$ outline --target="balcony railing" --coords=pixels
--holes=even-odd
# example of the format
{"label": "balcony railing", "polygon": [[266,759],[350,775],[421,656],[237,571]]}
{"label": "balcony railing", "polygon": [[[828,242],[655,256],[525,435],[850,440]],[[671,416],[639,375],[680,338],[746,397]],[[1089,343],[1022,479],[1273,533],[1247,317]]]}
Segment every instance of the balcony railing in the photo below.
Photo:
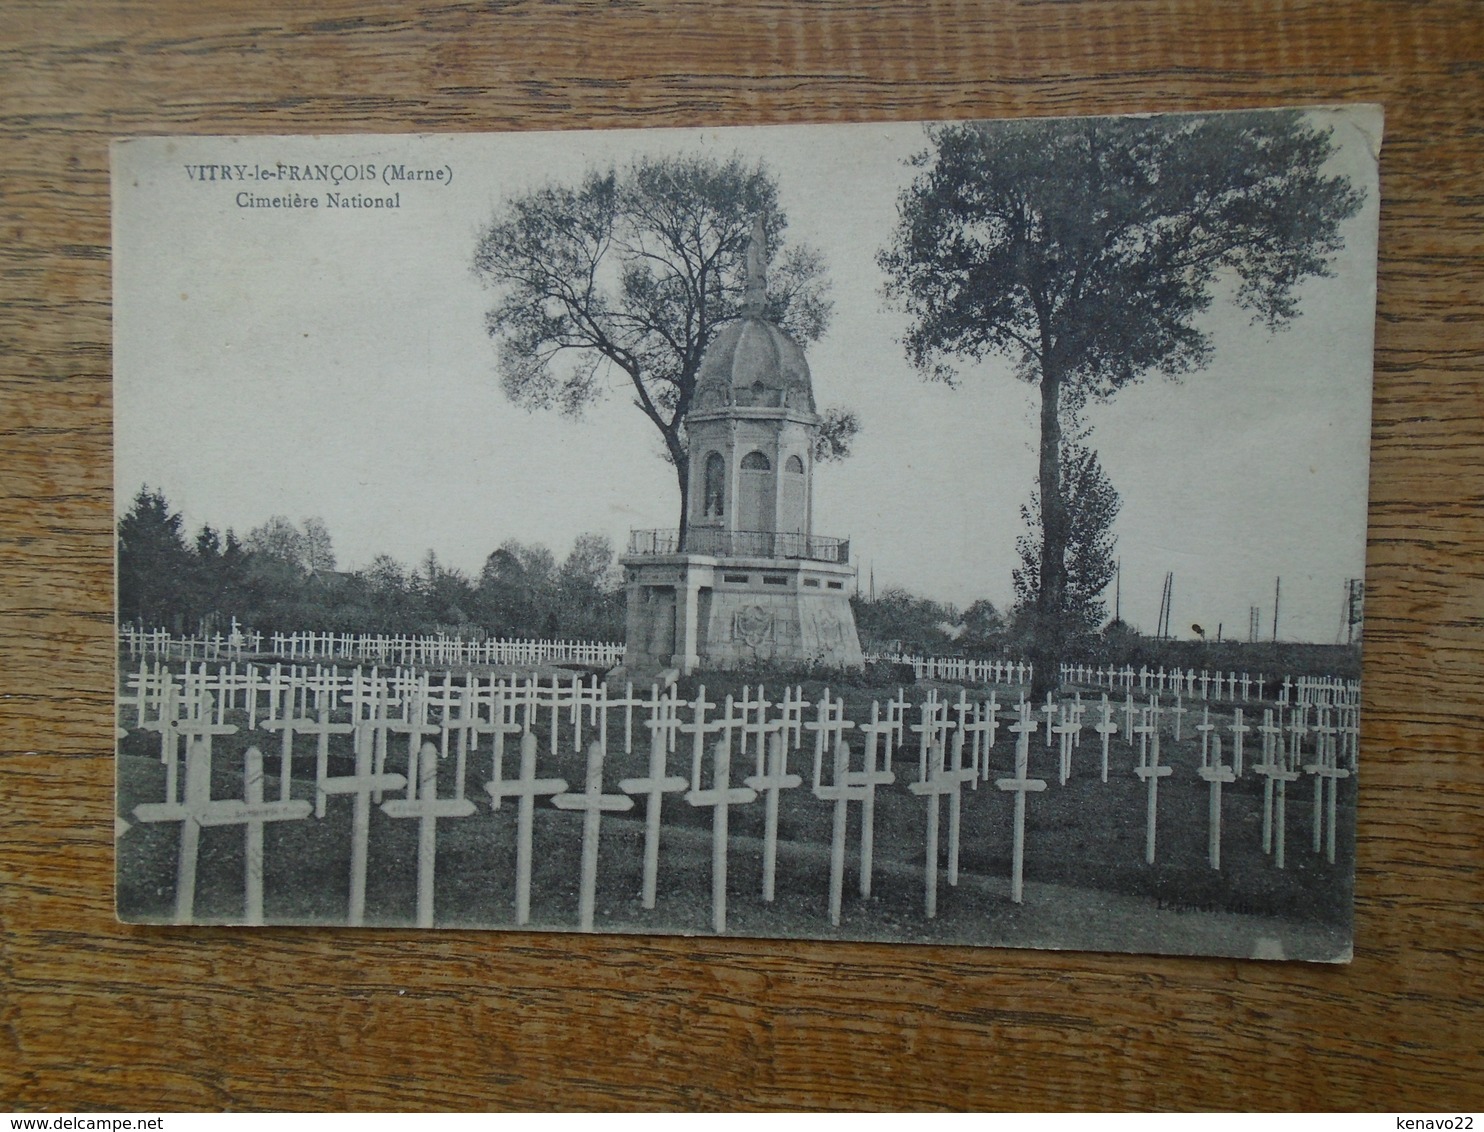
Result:
{"label": "balcony railing", "polygon": [[680,530],[631,530],[628,552],[632,556],[672,555],[684,552],[722,557],[748,557],[809,560],[844,564],[849,562],[849,540],[787,532],[737,531],[693,527],[686,531],[682,548]]}

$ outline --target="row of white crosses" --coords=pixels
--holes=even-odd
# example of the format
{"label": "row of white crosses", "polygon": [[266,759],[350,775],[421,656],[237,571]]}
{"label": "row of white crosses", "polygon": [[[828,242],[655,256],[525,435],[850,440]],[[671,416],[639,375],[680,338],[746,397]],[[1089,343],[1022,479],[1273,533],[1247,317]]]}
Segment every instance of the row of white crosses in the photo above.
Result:
{"label": "row of white crosses", "polygon": [[[613,696],[601,684],[479,681],[430,683],[427,674],[364,675],[358,671],[344,678],[306,672],[270,694],[264,728],[282,734],[278,804],[289,804],[294,735],[313,735],[316,742],[316,815],[323,817],[331,795],[354,794],[350,923],[362,922],[370,804],[381,803],[389,816],[420,818],[418,920],[431,924],[435,820],[474,813],[463,794],[467,758],[485,734],[492,737],[492,780],[485,785],[495,809],[504,797],[518,796],[517,922],[528,923],[534,800],[541,796],[560,797],[557,807],[585,812],[580,918],[591,931],[596,878],[598,821],[602,812],[631,809],[635,795],[647,798],[643,906],[655,906],[662,795],[685,790],[688,804],[713,808],[713,925],[724,931],[728,808],[765,797],[763,900],[774,899],[779,792],[802,784],[786,763],[804,731],[814,736],[813,794],[834,805],[829,915],[840,923],[848,803],[862,804],[861,893],[870,896],[875,788],[893,782],[892,751],[901,744],[909,708],[904,695],[873,707],[870,724],[844,720],[843,702],[825,695],[813,706],[789,688],[776,706],[749,687],[714,718],[703,689],[693,703],[678,701],[673,690]],[[929,917],[936,914],[941,799],[948,799],[948,881],[956,885],[961,834],[961,787],[986,779],[998,724],[996,699],[943,701],[932,690],[917,711],[918,778],[908,789],[928,800],[925,899]],[[204,740],[208,765],[210,734],[232,734],[204,672],[186,681],[187,692],[153,672],[142,672],[134,692],[159,698],[145,727],[159,731],[167,776],[166,803],[140,820],[179,820],[194,800],[177,801],[178,742]],[[1354,711],[1320,722],[1315,761],[1303,768],[1315,777],[1315,850],[1327,815],[1327,853],[1334,857],[1336,780],[1349,773],[1339,766],[1342,752],[1354,760]],[[1139,736],[1139,776],[1148,782],[1146,860],[1154,857],[1158,779],[1172,772],[1159,764],[1159,716],[1183,710],[1160,708],[1158,696],[1136,709],[1129,694],[1124,727]],[[649,776],[620,782],[621,796],[601,793],[610,708],[623,711],[624,752],[633,750],[636,708],[649,713]],[[1211,786],[1211,865],[1220,862],[1220,787],[1242,774],[1244,721],[1238,708],[1231,724],[1233,765],[1226,768],[1207,706],[1200,725],[1203,776]],[[562,727],[580,751],[585,720],[589,736],[587,778],[582,793],[568,793],[565,780],[537,778],[534,721],[547,718],[552,752]],[[1276,795],[1278,866],[1282,865],[1285,783],[1295,778],[1305,713],[1295,712],[1293,753],[1280,767],[1270,756],[1283,742],[1272,740],[1269,708],[1260,773],[1265,773],[1264,849],[1272,845]],[[1013,896],[1020,900],[1025,793],[1039,790],[1023,762],[1033,730],[1029,704],[1020,703],[1015,778],[996,780],[1001,789],[1016,790]],[[1047,744],[1060,740],[1060,781],[1067,782],[1085,711],[1079,695],[1074,701],[1044,705]],[[330,736],[354,731],[355,775],[331,779],[327,769]],[[1109,738],[1120,730],[1105,694],[1092,727],[1101,739],[1101,777],[1107,780]],[[691,777],[668,775],[667,760],[681,734],[690,739]],[[504,738],[521,733],[521,778],[502,778]],[[454,796],[437,798],[437,766],[451,751],[457,761]],[[406,776],[386,771],[391,736],[406,736]],[[333,722],[328,696],[336,690],[350,709],[351,723]],[[733,754],[756,767],[740,786],[732,782]],[[862,766],[855,769],[845,732],[863,735]],[[708,736],[713,736],[711,786],[703,788],[703,760]],[[228,824],[220,806],[200,824]],[[127,699],[138,719],[148,714],[141,699]],[[405,789],[405,797],[383,804],[383,793]],[[251,779],[262,790],[261,754]],[[263,800],[247,796],[244,814]]]}
{"label": "row of white crosses", "polygon": [[1267,681],[1265,674],[1218,672],[1142,667],[1136,670],[1131,666],[1103,668],[1086,665],[1064,664],[1061,669],[1064,683],[1087,685],[1147,693],[1168,691],[1209,700],[1246,701],[1262,699]]}
{"label": "row of white crosses", "polygon": [[[182,705],[183,716],[168,715],[154,725],[168,747],[166,801],[137,805],[132,814],[139,823],[182,822],[177,869],[175,923],[188,923],[193,919],[200,829],[241,824],[245,831],[244,874],[244,923],[255,926],[263,923],[264,822],[307,818],[311,808],[308,800],[265,801],[262,752],[255,746],[247,748],[244,759],[244,797],[240,799],[212,799],[212,737],[238,731],[236,725],[215,722],[214,700],[208,695]],[[186,747],[184,797],[176,799],[176,753],[181,739]]]}
{"label": "row of white crosses", "polygon": [[469,639],[444,635],[402,636],[321,632],[276,633],[266,639],[262,633],[241,631],[235,624],[231,633],[194,637],[173,635],[164,629],[144,630],[125,625],[119,629],[118,648],[131,658],[150,657],[186,660],[239,660],[266,652],[293,660],[338,659],[364,660],[397,664],[468,664],[534,666],[546,663],[576,663],[611,666],[620,662],[625,651],[622,643],[591,641],[481,638]]}

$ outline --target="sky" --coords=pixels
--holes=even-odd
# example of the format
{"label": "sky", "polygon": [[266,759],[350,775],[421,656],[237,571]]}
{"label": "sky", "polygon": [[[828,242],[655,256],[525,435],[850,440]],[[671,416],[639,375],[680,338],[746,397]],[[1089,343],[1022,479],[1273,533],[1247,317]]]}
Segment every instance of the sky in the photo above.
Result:
{"label": "sky", "polygon": [[[1008,607],[1023,505],[1033,487],[1038,426],[1034,394],[1001,359],[963,366],[957,387],[925,383],[903,356],[906,316],[885,301],[876,255],[890,235],[910,156],[927,145],[921,124],[519,134],[135,139],[114,144],[115,508],[122,515],[142,484],[162,490],[193,533],[203,523],[244,533],[276,514],[325,519],[342,569],[358,569],[382,552],[413,565],[433,548],[442,562],[476,575],[488,554],[507,539],[548,545],[560,559],[580,532],[603,532],[621,549],[631,528],[672,528],[678,503],[673,470],[659,459],[659,435],[617,388],[580,420],[517,408],[503,396],[484,316],[494,301],[470,266],[478,233],[508,198],[640,156],[690,152],[762,160],[776,176],[790,242],[805,241],[824,253],[835,311],[827,334],[807,349],[818,403],[851,407],[863,426],[847,462],[820,466],[815,477],[815,534],[850,538],[862,588],[896,586],[961,607],[980,597]],[[1365,110],[1315,112],[1341,149],[1330,167],[1368,190],[1365,206],[1346,226],[1335,277],[1303,284],[1300,318],[1278,335],[1250,326],[1247,315],[1218,300],[1204,323],[1216,342],[1213,364],[1177,383],[1152,378],[1087,411],[1090,439],[1124,504],[1116,523],[1124,619],[1153,632],[1166,571],[1174,572],[1173,631],[1188,638],[1193,622],[1244,639],[1253,605],[1270,635],[1275,577],[1282,576],[1281,638],[1328,642],[1340,635],[1345,579],[1363,576],[1375,298],[1378,115]],[[343,183],[224,180],[203,165],[278,170],[337,165]],[[328,208],[328,194],[385,196],[399,191],[399,209]],[[247,197],[317,197],[319,208],[242,208]],[[387,165],[443,172],[442,180],[382,182]],[[375,164],[376,185],[346,179]]]}

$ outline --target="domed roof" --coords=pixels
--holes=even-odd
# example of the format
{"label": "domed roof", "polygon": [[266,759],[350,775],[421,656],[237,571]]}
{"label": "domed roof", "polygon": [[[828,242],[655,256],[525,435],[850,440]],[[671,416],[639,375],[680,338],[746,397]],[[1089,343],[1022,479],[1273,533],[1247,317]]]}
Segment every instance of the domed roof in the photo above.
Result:
{"label": "domed roof", "polygon": [[748,314],[721,327],[703,357],[697,376],[697,407],[714,408],[719,403],[771,406],[791,405],[813,411],[815,407],[809,368],[802,349],[783,329],[759,316]]}
{"label": "domed roof", "polygon": [[694,406],[700,410],[712,410],[725,405],[800,408],[815,411],[810,372],[801,347],[780,327],[762,316],[766,305],[765,240],[763,217],[757,216],[747,252],[748,276],[741,317],[719,329],[703,356],[698,372]]}

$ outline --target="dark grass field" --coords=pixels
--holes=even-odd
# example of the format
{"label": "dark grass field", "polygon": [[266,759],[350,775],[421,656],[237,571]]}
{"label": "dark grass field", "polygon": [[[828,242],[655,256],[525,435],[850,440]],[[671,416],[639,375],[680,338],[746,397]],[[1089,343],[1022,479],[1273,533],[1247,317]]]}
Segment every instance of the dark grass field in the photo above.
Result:
{"label": "dark grass field", "polygon": [[[1029,774],[1048,780],[1048,789],[1027,799],[1024,902],[1010,902],[1013,797],[994,788],[993,778],[1013,773],[1013,737],[1002,727],[991,755],[991,781],[964,790],[959,884],[939,872],[937,918],[923,914],[927,801],[907,791],[919,768],[913,741],[893,759],[897,782],[878,791],[872,895],[858,895],[859,806],[851,804],[842,924],[832,927],[827,910],[833,806],[811,794],[812,746],[789,759],[805,786],[781,794],[776,899],[761,901],[763,800],[730,809],[727,931],[736,935],[884,940],[1334,959],[1348,954],[1352,893],[1355,780],[1341,780],[1336,862],[1311,851],[1312,779],[1289,785],[1286,869],[1261,852],[1262,779],[1249,770],[1261,745],[1249,741],[1246,774],[1224,788],[1222,869],[1212,871],[1207,862],[1208,785],[1195,774],[1200,747],[1189,731],[1178,745],[1166,734],[1161,759],[1176,769],[1160,783],[1157,861],[1144,862],[1145,785],[1132,773],[1137,754],[1116,735],[1110,743],[1109,782],[1100,782],[1098,736],[1084,730],[1066,787],[1057,785],[1058,753],[1033,736]],[[602,821],[595,924],[598,931],[680,934],[711,934],[711,812],[670,793],[664,800],[658,899],[653,911],[640,906],[644,799],[627,814],[606,814]],[[483,785],[492,775],[487,741],[470,759],[463,791],[478,807],[474,816],[438,822],[435,910],[439,927],[515,928],[516,803],[491,811]],[[265,837],[265,919],[276,924],[344,924],[348,902],[351,798],[331,797],[325,818],[268,824]],[[135,731],[118,746],[118,814],[133,825],[118,841],[118,913],[129,922],[168,922],[173,914],[180,823],[133,823],[133,806],[165,796],[157,735]],[[531,930],[577,930],[582,814],[558,811],[545,798],[536,804]],[[373,807],[365,918],[367,926],[410,926],[415,922],[418,821],[392,818]],[[244,830],[238,825],[201,832],[195,920],[230,924],[243,920]],[[264,752],[268,798],[278,797],[278,735],[241,732],[214,740],[213,797],[243,797],[242,753],[252,741]],[[616,794],[618,779],[647,773],[647,743],[624,756],[621,739],[611,735],[604,790]],[[575,750],[549,754],[541,731],[540,776],[559,775],[580,791],[586,758]],[[312,743],[296,743],[292,796],[314,798]],[[848,718],[864,722],[876,689],[844,689]],[[332,741],[331,774],[352,771],[349,738]],[[683,738],[668,771],[688,776],[691,756]],[[439,796],[455,792],[453,758],[440,768]],[[940,866],[946,867],[948,802],[941,802]],[[405,740],[392,743],[391,770],[406,771]],[[508,743],[503,774],[516,776],[519,757]],[[706,692],[713,702],[735,691],[712,682]],[[753,770],[736,760],[734,783]],[[1019,693],[1001,689],[1001,704],[1013,704]]]}

